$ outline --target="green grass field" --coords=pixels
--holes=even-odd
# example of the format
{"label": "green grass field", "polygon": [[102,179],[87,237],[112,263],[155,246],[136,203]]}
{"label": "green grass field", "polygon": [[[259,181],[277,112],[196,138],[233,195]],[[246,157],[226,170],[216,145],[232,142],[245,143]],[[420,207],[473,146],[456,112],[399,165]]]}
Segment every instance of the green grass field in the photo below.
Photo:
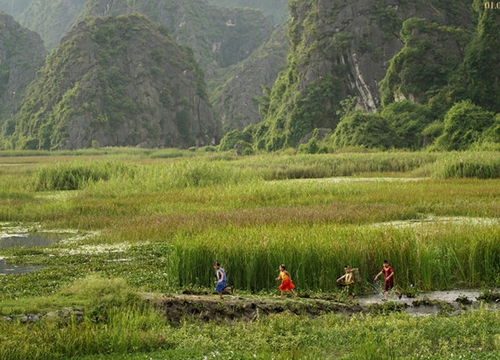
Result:
{"label": "green grass field", "polygon": [[343,358],[348,359],[433,358],[492,359],[500,357],[500,313],[479,309],[458,316],[414,317],[406,314],[345,316],[332,314],[312,318],[287,314],[268,316],[254,322],[200,323],[189,318],[178,327],[170,325],[156,309],[147,305],[136,295],[143,292],[169,294],[185,290],[211,293],[213,285],[213,261],[221,261],[233,285],[247,296],[274,297],[278,292],[276,278],[279,264],[286,263],[300,295],[339,293],[335,281],[346,263],[358,268],[365,282],[377,274],[386,258],[396,270],[396,283],[400,289],[408,289],[411,283],[421,291],[460,288],[492,288],[500,286],[500,154],[496,152],[435,153],[352,153],[316,155],[275,154],[238,157],[231,154],[203,151],[120,149],[102,149],[71,152],[0,152],[0,234],[22,228],[41,235],[48,231],[72,233],[71,238],[43,247],[0,247],[0,255],[10,265],[43,266],[43,270],[22,274],[0,276],[0,316],[53,311],[71,306],[85,308],[85,318],[32,324],[0,321],[0,359],[112,358],[117,359],[213,358],[230,359],[263,358],[290,359]]}

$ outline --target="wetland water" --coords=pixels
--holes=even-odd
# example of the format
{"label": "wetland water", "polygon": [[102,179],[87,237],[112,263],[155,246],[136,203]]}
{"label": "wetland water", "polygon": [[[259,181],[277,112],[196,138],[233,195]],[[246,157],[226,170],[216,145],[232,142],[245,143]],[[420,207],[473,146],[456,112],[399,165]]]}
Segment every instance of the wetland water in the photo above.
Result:
{"label": "wetland water", "polygon": [[[448,310],[450,314],[458,313],[470,308],[478,308],[482,303],[477,299],[484,292],[479,289],[456,289],[452,290],[424,292],[419,293],[413,297],[402,296],[402,299],[398,299],[394,293],[390,294],[389,301],[398,304],[403,304],[406,313],[416,315],[432,315],[437,314],[443,311],[443,302],[450,306]],[[376,294],[362,295],[354,299],[361,305],[368,305],[382,303],[384,297],[382,292]],[[500,310],[500,302],[486,304],[488,309],[495,310]],[[498,293],[498,288],[492,291]]]}
{"label": "wetland water", "polygon": [[41,270],[45,267],[39,266],[30,266],[16,265],[12,265],[6,264],[5,259],[1,258],[0,259],[0,275],[15,274],[21,274],[28,273],[39,270]]}
{"label": "wetland water", "polygon": [[[71,230],[51,231],[34,231],[21,226],[12,226],[8,223],[0,223],[0,250],[15,247],[47,247],[59,242],[76,240],[82,238],[82,236],[79,232]],[[35,271],[45,268],[41,266],[34,266],[12,265],[8,264],[5,258],[0,257],[0,275],[29,273]]]}
{"label": "wetland water", "polygon": [[[62,239],[60,236],[54,236],[54,234],[42,234],[17,233],[15,234],[0,234],[0,250],[3,249],[13,247],[31,247],[48,246]],[[29,273],[35,271],[45,268],[41,266],[33,266],[13,265],[7,264],[5,258],[0,258],[0,275]]]}
{"label": "wetland water", "polygon": [[37,247],[41,246],[44,247],[49,246],[58,241],[62,240],[62,236],[54,236],[54,234],[38,234],[40,233],[32,234],[24,234],[20,233],[18,234],[8,235],[4,237],[0,236],[0,249],[12,247]]}

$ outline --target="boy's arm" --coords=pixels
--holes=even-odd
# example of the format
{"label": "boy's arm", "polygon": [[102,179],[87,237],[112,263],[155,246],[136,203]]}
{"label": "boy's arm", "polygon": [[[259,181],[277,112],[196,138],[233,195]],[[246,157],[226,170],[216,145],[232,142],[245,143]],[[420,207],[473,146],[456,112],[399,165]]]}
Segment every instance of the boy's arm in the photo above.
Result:
{"label": "boy's arm", "polygon": [[337,281],[338,282],[343,279],[344,279],[346,275],[344,273],[344,275],[338,278]]}
{"label": "boy's arm", "polygon": [[382,273],[382,271],[381,271],[375,276],[374,280],[377,280],[378,278]]}

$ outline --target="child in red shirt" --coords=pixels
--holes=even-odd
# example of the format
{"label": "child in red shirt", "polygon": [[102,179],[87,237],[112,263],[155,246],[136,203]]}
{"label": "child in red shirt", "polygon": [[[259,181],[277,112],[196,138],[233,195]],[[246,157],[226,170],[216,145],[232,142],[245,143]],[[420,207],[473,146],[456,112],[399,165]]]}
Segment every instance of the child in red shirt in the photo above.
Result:
{"label": "child in red shirt", "polygon": [[[383,267],[381,271],[375,276],[374,280],[377,280],[379,276],[383,274],[384,276],[384,300],[387,301],[388,299],[388,294],[390,290],[394,288],[394,270],[389,264],[387,260],[383,260]],[[400,291],[395,290],[395,292],[398,296],[399,299],[401,299],[402,295]]]}

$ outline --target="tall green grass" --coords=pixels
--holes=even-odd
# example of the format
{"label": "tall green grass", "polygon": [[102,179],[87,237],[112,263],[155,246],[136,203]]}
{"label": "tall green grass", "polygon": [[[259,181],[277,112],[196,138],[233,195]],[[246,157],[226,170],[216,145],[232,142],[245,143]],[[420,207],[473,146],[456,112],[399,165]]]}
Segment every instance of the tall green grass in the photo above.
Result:
{"label": "tall green grass", "polygon": [[145,187],[149,190],[184,187],[202,187],[216,184],[233,183],[259,178],[264,179],[320,178],[342,176],[348,176],[366,173],[409,173],[432,165],[432,176],[441,178],[458,177],[500,178],[500,155],[494,152],[469,152],[456,154],[398,153],[336,154],[284,156],[258,156],[244,159],[214,160],[210,157],[180,160],[166,164],[144,165],[137,168],[129,164],[117,162],[88,162],[84,161],[62,162],[42,167],[36,173],[33,186],[35,191],[60,190],[76,190],[97,182],[114,180],[114,186],[119,182],[121,187]]}
{"label": "tall green grass", "polygon": [[254,322],[235,321],[223,324],[212,322],[201,324],[188,320],[176,328],[172,327],[154,309],[118,308],[110,311],[109,321],[105,323],[95,323],[86,319],[79,321],[72,319],[66,323],[44,322],[28,325],[0,322],[0,359],[66,359],[70,358],[93,359],[204,359],[315,359],[322,358],[369,359],[496,359],[500,353],[499,326],[500,312],[483,309],[468,312],[460,316],[416,317],[405,314],[393,314],[385,316],[359,316],[349,317],[327,314],[313,319],[286,313],[260,318]]}
{"label": "tall green grass", "polygon": [[428,164],[432,164],[439,158],[445,155],[436,153],[411,153],[407,152],[393,153],[364,153],[318,154],[312,155],[302,154],[294,156],[274,154],[250,157],[238,161],[235,166],[239,163],[252,168],[267,180],[310,178],[319,178],[360,175],[366,173],[408,173]]}
{"label": "tall green grass", "polygon": [[449,153],[448,155],[437,160],[433,167],[433,172],[432,176],[436,178],[470,178],[487,179],[500,178],[500,152],[463,152],[459,153]]}
{"label": "tall green grass", "polygon": [[365,284],[372,282],[373,277],[381,270],[383,259],[388,259],[396,271],[396,281],[402,289],[412,284],[423,290],[446,289],[456,287],[491,286],[500,284],[500,257],[500,226],[446,225],[440,224],[424,225],[418,230],[407,228],[358,226],[318,225],[314,226],[289,224],[285,226],[265,226],[257,228],[228,227],[206,231],[199,235],[179,234],[173,244],[173,252],[168,258],[168,273],[176,281],[178,286],[196,285],[210,287],[213,277],[211,266],[213,261],[220,261],[227,271],[231,283],[237,287],[256,292],[275,288],[277,284],[274,279],[278,273],[278,266],[284,262],[299,290],[330,291],[337,289],[336,280],[343,272],[344,265],[348,264],[359,269]]}
{"label": "tall green grass", "polygon": [[81,189],[90,183],[109,180],[113,176],[129,176],[133,177],[134,170],[132,166],[122,163],[112,162],[79,162],[75,161],[70,163],[58,163],[46,166],[39,169],[35,176],[33,187],[35,191],[72,190],[76,190]]}

